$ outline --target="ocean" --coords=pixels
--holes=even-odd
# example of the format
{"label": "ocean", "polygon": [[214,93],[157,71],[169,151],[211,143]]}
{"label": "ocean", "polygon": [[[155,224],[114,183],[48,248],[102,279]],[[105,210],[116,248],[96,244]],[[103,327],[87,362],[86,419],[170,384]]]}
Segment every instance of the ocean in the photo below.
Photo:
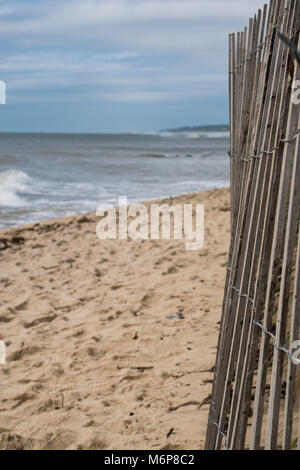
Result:
{"label": "ocean", "polygon": [[129,204],[188,193],[229,186],[229,160],[228,155],[229,133],[218,128],[207,131],[165,132],[142,134],[83,134],[0,134],[0,229],[8,228],[55,218],[95,211],[99,205],[104,203],[117,204],[119,196],[127,196]]}

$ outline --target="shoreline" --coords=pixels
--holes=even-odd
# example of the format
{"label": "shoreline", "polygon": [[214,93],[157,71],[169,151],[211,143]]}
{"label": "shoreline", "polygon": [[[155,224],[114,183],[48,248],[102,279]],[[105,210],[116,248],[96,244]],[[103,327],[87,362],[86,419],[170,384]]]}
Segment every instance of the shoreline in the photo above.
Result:
{"label": "shoreline", "polygon": [[[45,224],[57,223],[82,217],[86,216],[89,217],[94,217],[96,212],[97,211],[89,212],[82,212],[67,216],[59,217],[55,217],[48,219],[37,221],[22,225],[3,228],[0,227],[0,236],[5,234],[9,234],[9,232],[21,232],[25,230],[31,230]],[[231,186],[223,186],[225,187],[211,189],[202,191],[197,193],[180,193],[174,196],[170,196],[162,197],[158,199],[152,199],[145,201],[131,202],[129,201],[128,207],[132,206],[136,204],[140,204],[147,205],[173,201],[185,197],[194,197],[200,194],[207,193],[213,191],[225,190],[229,190]],[[114,205],[112,204],[115,209],[119,208],[118,204]],[[105,203],[102,204],[105,205]]]}
{"label": "shoreline", "polygon": [[142,240],[138,241],[98,240],[96,236],[96,214],[83,214],[0,231],[0,238],[24,237],[20,243],[9,243],[9,247],[0,253],[3,268],[0,275],[0,339],[7,345],[7,365],[0,365],[0,404],[1,410],[0,449],[148,449],[185,450],[203,448],[205,436],[213,367],[215,360],[230,234],[229,189],[225,188],[144,203],[170,202],[184,204],[204,203],[206,226],[205,247],[197,253],[184,250],[184,241]]}

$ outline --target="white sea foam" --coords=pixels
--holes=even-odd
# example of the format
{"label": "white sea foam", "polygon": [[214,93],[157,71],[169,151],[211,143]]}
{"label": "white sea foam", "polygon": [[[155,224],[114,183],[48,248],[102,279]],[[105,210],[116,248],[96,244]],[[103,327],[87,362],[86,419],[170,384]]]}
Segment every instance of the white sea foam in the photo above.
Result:
{"label": "white sea foam", "polygon": [[194,131],[190,130],[184,131],[179,130],[177,131],[163,131],[153,132],[133,133],[130,135],[147,136],[159,137],[168,138],[180,138],[190,140],[199,140],[204,138],[207,139],[226,139],[230,137],[230,132],[225,130],[223,131],[218,130],[212,131],[214,130],[202,131]]}
{"label": "white sea foam", "polygon": [[29,192],[30,177],[25,173],[21,171],[11,170],[0,173],[0,207],[20,208],[26,206],[26,200],[22,196]]}
{"label": "white sea foam", "polygon": [[203,131],[199,132],[188,132],[184,133],[185,138],[192,140],[199,140],[204,138],[209,139],[222,139],[229,138],[229,132],[225,131],[208,131],[206,132]]}

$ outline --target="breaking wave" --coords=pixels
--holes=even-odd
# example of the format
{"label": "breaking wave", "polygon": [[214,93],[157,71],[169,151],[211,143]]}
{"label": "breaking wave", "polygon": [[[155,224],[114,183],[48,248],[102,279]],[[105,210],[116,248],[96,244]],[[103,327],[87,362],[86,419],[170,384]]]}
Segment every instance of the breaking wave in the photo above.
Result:
{"label": "breaking wave", "polygon": [[30,177],[25,173],[21,171],[11,170],[0,173],[0,207],[13,208],[18,208],[26,206],[26,200],[23,196],[30,191]]}

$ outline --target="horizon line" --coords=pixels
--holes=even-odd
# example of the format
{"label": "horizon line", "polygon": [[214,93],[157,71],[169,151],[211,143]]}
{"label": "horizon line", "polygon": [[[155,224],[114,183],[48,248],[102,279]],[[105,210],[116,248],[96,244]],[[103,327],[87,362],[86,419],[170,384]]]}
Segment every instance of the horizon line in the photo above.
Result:
{"label": "horizon line", "polygon": [[83,131],[28,131],[0,131],[0,135],[15,134],[30,135],[34,134],[55,135],[130,135],[157,134],[167,132],[188,132],[189,130],[193,131],[197,131],[196,129],[197,127],[200,132],[202,127],[203,129],[211,127],[211,128],[224,127],[229,127],[229,124],[219,124],[217,125],[211,124],[207,125],[197,126],[183,126],[176,128],[163,129],[150,131],[110,131],[106,132],[102,131],[89,131],[91,132]]}

